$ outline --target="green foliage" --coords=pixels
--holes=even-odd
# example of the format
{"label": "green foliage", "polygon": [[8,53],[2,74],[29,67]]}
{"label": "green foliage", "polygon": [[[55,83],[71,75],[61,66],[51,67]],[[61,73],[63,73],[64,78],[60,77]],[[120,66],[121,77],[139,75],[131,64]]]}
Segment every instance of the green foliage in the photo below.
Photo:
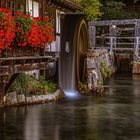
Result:
{"label": "green foliage", "polygon": [[16,91],[18,94],[22,94],[26,92],[26,89],[28,85],[26,84],[29,84],[25,82],[30,80],[27,80],[27,76],[26,78],[24,74],[19,74],[16,78],[14,82],[13,82],[8,90],[8,92],[12,91]]}
{"label": "green foliage", "polygon": [[123,0],[108,0],[104,1],[102,0],[102,9],[101,7],[103,15],[102,18],[105,19],[126,19],[133,18],[137,18],[137,14],[133,11],[130,11],[130,8],[128,12],[125,8],[126,6],[124,2],[121,1]]}
{"label": "green foliage", "polygon": [[103,85],[103,81],[101,80],[97,80],[97,82],[98,86],[102,86]]}
{"label": "green foliage", "polygon": [[46,81],[45,77],[44,76],[40,76],[39,79],[39,81],[43,87],[44,87],[47,92],[48,90],[48,93],[52,93],[56,91],[57,87],[57,86],[54,82],[50,81]]}
{"label": "green foliage", "polygon": [[32,77],[23,73],[22,73],[20,74],[19,74],[10,86],[8,90],[8,92],[15,91],[19,94],[29,94],[29,93],[34,91],[34,92],[39,90],[39,86],[41,89],[41,86],[37,80],[36,80]]}
{"label": "green foliage", "polygon": [[89,89],[88,91],[88,87],[86,83],[83,83],[79,81],[78,84],[78,90],[82,93],[88,93]]}
{"label": "green foliage", "polygon": [[34,79],[30,82],[30,90],[28,87],[29,92],[34,95],[40,95],[45,93],[45,89],[44,88],[39,81],[38,81]]}
{"label": "green foliage", "polygon": [[101,66],[101,71],[103,78],[104,79],[108,78],[111,74],[111,72],[108,66],[102,61],[100,64]]}
{"label": "green foliage", "polygon": [[[138,18],[138,13],[137,13],[134,11],[130,9],[127,9],[125,4],[123,0],[74,0],[78,2],[79,2],[84,9],[83,12],[85,14],[88,21],[94,21],[100,18],[109,20],[110,19],[125,19]],[[133,1],[135,2],[138,0]]]}
{"label": "green foliage", "polygon": [[84,9],[83,13],[85,14],[88,21],[94,21],[98,19],[101,15],[100,8],[101,4],[100,4],[99,0],[74,0],[78,2],[79,2]]}
{"label": "green foliage", "polygon": [[55,92],[57,88],[57,85],[54,83],[50,81],[46,81],[44,77],[42,76],[40,76],[39,80],[37,80],[30,76],[23,73],[19,74],[10,86],[8,90],[8,92],[13,92],[13,91],[17,92],[17,94],[35,95],[40,95],[44,94],[51,93]]}

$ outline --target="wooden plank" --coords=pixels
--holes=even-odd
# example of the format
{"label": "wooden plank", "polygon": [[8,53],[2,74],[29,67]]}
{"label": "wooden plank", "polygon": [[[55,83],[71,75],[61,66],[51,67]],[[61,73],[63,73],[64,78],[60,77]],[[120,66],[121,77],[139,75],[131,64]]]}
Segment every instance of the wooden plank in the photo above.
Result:
{"label": "wooden plank", "polygon": [[7,60],[19,60],[32,59],[50,59],[54,57],[50,56],[25,56],[23,57],[10,57],[4,58],[0,58],[0,61]]}
{"label": "wooden plank", "polygon": [[89,22],[88,25],[91,26],[104,26],[117,25],[137,25],[135,24],[140,23],[140,19],[131,19],[127,20],[106,20],[93,22]]}
{"label": "wooden plank", "polygon": [[134,48],[113,48],[113,50],[122,50],[131,51],[129,50],[134,51]]}
{"label": "wooden plank", "polygon": [[[136,39],[136,37],[114,37],[111,38],[117,39]],[[101,39],[99,38],[103,39],[101,38],[110,39],[111,37],[107,36],[97,36],[95,37]]]}
{"label": "wooden plank", "polygon": [[[116,47],[118,48],[113,48],[113,50],[119,50],[122,51],[120,50],[130,51],[134,51],[136,49],[132,48],[120,48]],[[95,47],[95,49],[99,49],[100,50],[104,49],[108,49],[109,51],[110,47]],[[139,50],[140,52],[140,47]]]}
{"label": "wooden plank", "polygon": [[107,44],[120,45],[133,45],[137,43],[130,43],[124,42],[126,43],[105,43]]}

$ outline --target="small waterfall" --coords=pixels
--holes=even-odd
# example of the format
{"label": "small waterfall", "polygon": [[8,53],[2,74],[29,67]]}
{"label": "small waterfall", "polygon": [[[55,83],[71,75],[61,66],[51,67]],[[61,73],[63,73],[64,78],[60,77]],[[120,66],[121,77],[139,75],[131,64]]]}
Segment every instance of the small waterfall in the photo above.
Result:
{"label": "small waterfall", "polygon": [[75,58],[76,52],[76,48],[71,46],[70,46],[69,42],[66,42],[64,49],[63,47],[60,53],[60,62],[59,67],[60,65],[59,70],[59,83],[60,87],[64,90],[66,96],[67,96],[71,97],[76,96],[78,95],[76,89],[76,67],[75,69],[76,62],[75,60],[76,56]]}

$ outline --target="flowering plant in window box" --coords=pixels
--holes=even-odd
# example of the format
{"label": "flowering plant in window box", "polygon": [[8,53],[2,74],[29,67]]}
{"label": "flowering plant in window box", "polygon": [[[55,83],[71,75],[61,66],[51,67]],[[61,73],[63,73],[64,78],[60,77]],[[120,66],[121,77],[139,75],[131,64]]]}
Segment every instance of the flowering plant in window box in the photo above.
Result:
{"label": "flowering plant in window box", "polygon": [[2,8],[0,8],[0,52],[3,50],[7,49],[11,51],[14,50],[22,48],[27,49],[36,48],[43,48],[55,40],[54,33],[54,23],[52,18],[48,17],[30,17],[30,15],[28,14],[22,14],[20,11],[16,12],[15,16],[12,16],[10,10]]}
{"label": "flowering plant in window box", "polygon": [[12,15],[10,10],[4,8],[0,8],[0,52],[1,54],[2,50],[7,49],[11,50],[10,45],[11,47],[11,44],[13,41],[15,37],[16,27],[14,20],[14,17]]}
{"label": "flowering plant in window box", "polygon": [[48,44],[55,40],[54,35],[53,19],[48,17],[32,17],[31,19],[30,15],[26,14],[27,15],[23,15],[19,12],[16,12],[16,14],[15,19],[18,30],[17,34],[17,38],[18,46],[25,47],[25,46],[29,46],[34,48],[38,47],[40,48],[44,48],[46,43],[47,44]]}

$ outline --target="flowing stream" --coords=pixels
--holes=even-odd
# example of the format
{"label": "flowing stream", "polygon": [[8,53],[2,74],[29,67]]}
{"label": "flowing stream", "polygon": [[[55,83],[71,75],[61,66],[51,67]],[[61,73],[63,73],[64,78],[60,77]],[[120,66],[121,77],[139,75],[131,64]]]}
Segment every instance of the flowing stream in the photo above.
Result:
{"label": "flowing stream", "polygon": [[25,107],[18,107],[8,108],[4,109],[0,108],[0,140],[140,140],[140,77],[136,76],[126,75],[120,75],[120,74],[112,77],[105,83],[106,91],[105,95],[100,97],[90,96],[80,96],[76,98],[71,98],[65,97],[64,99],[60,100],[55,103],[51,103],[40,105],[33,105]]}

